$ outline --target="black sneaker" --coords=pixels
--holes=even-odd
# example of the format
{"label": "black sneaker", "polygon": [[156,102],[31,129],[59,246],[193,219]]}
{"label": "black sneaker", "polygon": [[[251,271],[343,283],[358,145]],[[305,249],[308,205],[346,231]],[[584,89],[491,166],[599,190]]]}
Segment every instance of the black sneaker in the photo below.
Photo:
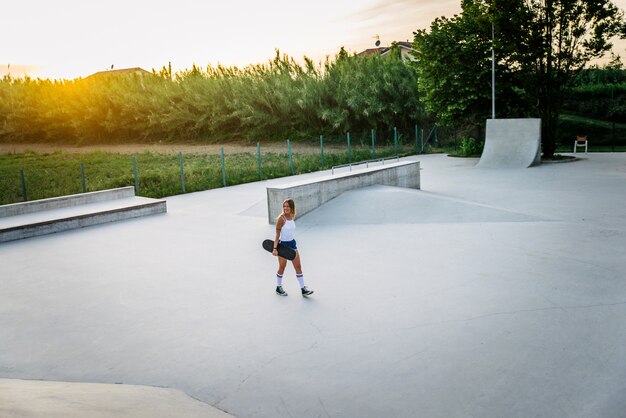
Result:
{"label": "black sneaker", "polygon": [[301,289],[303,297],[304,296],[308,296],[314,293],[314,291],[313,290],[309,290],[306,286]]}
{"label": "black sneaker", "polygon": [[282,286],[277,286],[276,289],[276,293],[281,296],[286,296],[289,294],[283,290]]}

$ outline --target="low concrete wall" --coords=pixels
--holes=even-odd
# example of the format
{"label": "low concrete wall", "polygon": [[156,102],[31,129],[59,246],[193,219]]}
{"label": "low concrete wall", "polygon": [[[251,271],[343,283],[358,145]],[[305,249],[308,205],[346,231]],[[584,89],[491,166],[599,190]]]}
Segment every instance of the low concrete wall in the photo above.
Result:
{"label": "low concrete wall", "polygon": [[0,206],[0,217],[14,216],[43,211],[81,205],[118,199],[126,198],[135,196],[133,186],[119,188],[57,197],[5,205]]}
{"label": "low concrete wall", "polygon": [[133,186],[51,198],[0,206],[0,243],[100,224],[167,212],[166,201],[135,196]]}
{"label": "low concrete wall", "polygon": [[93,212],[88,212],[83,214],[61,218],[8,228],[0,229],[0,243],[71,230],[96,225],[167,212],[166,201],[162,200],[147,199],[143,199],[134,205],[123,207]]}
{"label": "low concrete wall", "polygon": [[292,198],[296,203],[297,215],[299,217],[311,211],[337,196],[345,191],[377,184],[410,188],[420,189],[420,162],[403,162],[384,166],[369,168],[357,171],[329,176],[301,182],[296,182],[281,186],[267,188],[268,211],[268,220],[270,224],[275,224],[275,219],[282,211],[282,204],[285,199]]}
{"label": "low concrete wall", "polygon": [[488,119],[486,126],[486,138],[483,152],[477,167],[482,168],[527,168],[541,163],[541,119],[530,118],[526,119]]}

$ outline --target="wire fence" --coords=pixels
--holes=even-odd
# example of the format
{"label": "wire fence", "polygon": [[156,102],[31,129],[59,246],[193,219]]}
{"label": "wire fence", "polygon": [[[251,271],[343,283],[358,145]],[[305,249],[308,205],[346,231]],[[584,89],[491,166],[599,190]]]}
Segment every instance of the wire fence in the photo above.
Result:
{"label": "wire fence", "polygon": [[256,144],[256,152],[237,152],[229,154],[221,147],[219,154],[204,154],[190,153],[164,154],[147,152],[130,155],[95,152],[88,154],[64,153],[60,152],[44,155],[29,153],[22,155],[0,156],[0,204],[5,204],[134,185],[136,195],[159,198],[167,196],[204,190],[328,169],[335,166],[391,157],[422,153],[427,145],[438,142],[436,126],[425,129],[415,126],[411,129],[398,129],[352,133],[330,136],[319,135],[314,144],[308,142],[285,140],[282,150],[273,145],[268,153],[260,143]]}

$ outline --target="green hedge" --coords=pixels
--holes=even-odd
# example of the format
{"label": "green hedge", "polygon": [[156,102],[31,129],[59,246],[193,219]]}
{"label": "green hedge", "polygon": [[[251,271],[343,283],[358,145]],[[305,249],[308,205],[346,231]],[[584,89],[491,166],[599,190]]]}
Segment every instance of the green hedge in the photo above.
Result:
{"label": "green hedge", "polygon": [[568,145],[574,142],[577,135],[586,135],[591,145],[626,145],[626,124],[615,123],[572,115],[562,115],[560,119],[559,128],[559,143],[563,145]]}
{"label": "green hedge", "polygon": [[84,79],[66,80],[15,79],[8,77],[0,78],[0,142],[21,143],[41,142],[62,144],[187,142],[202,143],[222,143],[237,140],[252,142],[282,141],[287,138],[294,140],[325,135],[335,132],[384,130],[425,125],[428,121],[419,98],[416,71],[399,58],[349,56],[343,52],[334,60],[316,66],[308,59],[303,66],[287,56],[279,56],[263,65],[253,65],[242,69],[209,66],[205,69],[196,67],[174,74],[165,69],[160,72],[121,75],[116,73],[95,75]]}

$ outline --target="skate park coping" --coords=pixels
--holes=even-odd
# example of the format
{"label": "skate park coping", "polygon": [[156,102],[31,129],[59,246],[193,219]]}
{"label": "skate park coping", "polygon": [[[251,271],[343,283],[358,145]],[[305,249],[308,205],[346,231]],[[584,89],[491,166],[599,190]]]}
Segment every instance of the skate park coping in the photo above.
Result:
{"label": "skate park coping", "polygon": [[374,185],[385,185],[409,188],[420,189],[420,161],[409,161],[375,167],[371,167],[339,174],[334,174],[309,180],[294,182],[279,186],[267,187],[268,217],[269,224],[275,224],[275,217],[281,213],[283,201],[289,198],[296,200],[298,217],[313,210],[346,191]]}

